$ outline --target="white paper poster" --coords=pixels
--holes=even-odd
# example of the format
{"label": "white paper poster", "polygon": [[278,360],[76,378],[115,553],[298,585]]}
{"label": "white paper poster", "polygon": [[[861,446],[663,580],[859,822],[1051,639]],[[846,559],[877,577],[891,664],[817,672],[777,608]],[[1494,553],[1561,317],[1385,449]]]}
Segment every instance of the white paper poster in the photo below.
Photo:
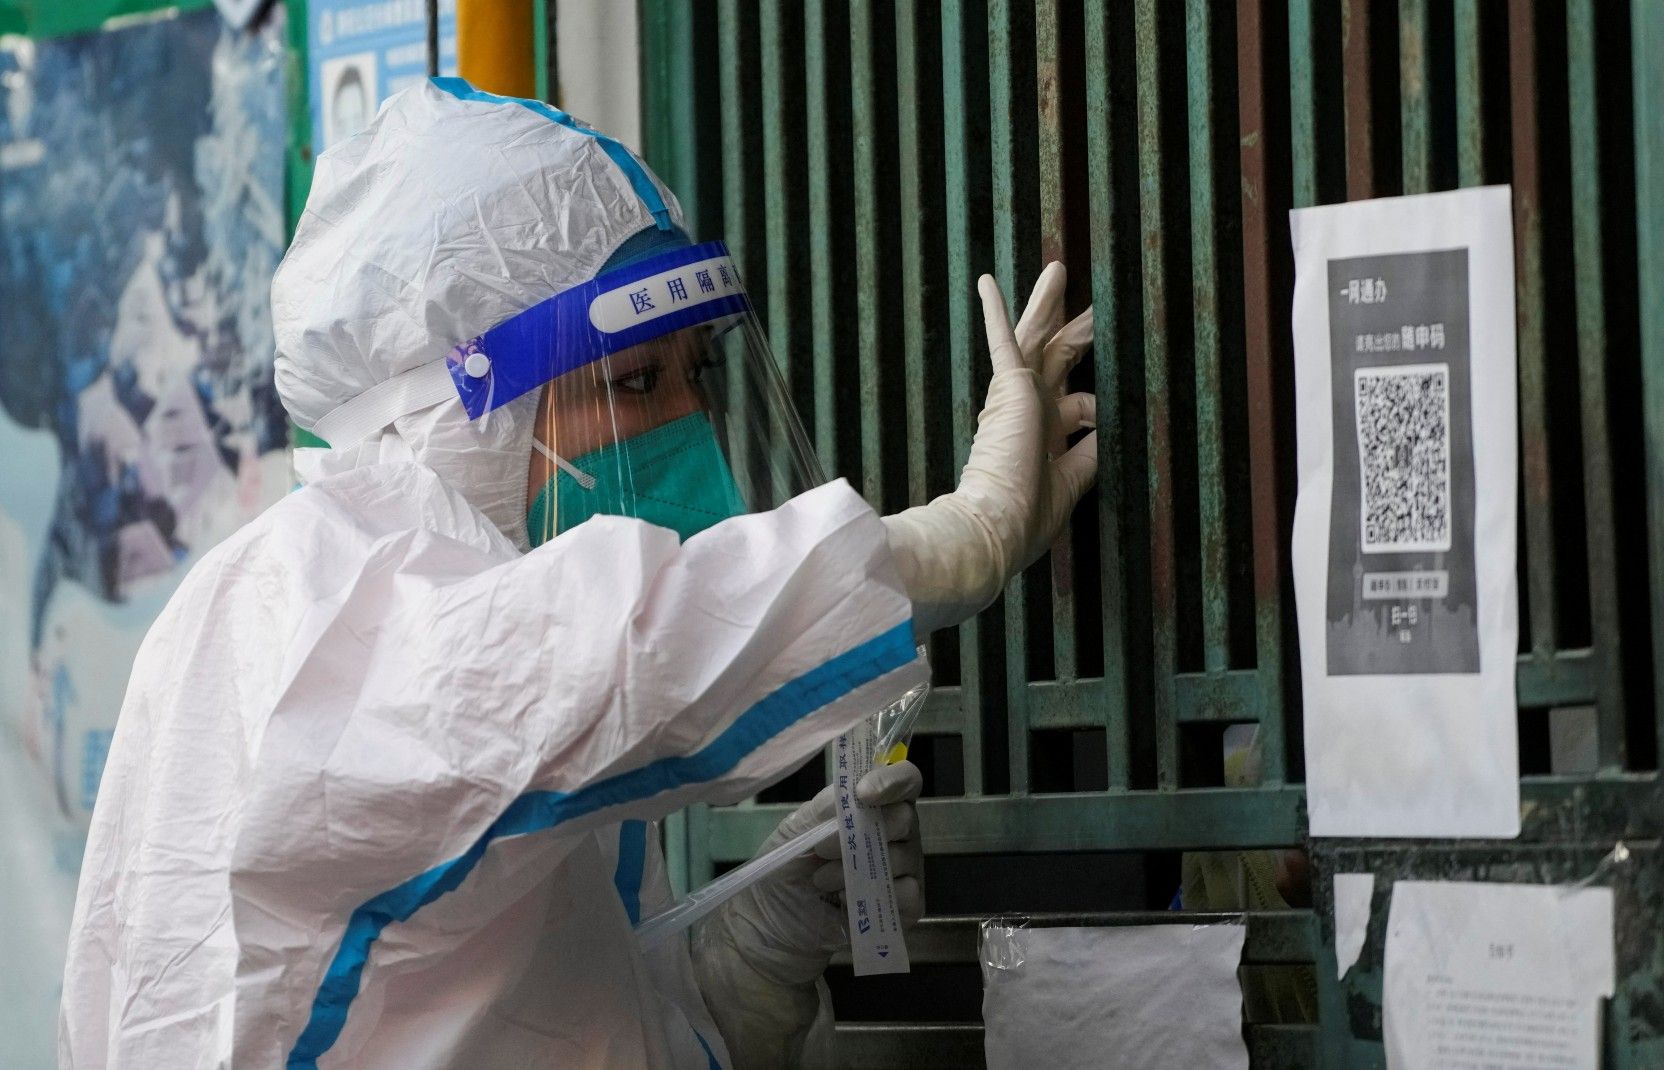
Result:
{"label": "white paper poster", "polygon": [[1486,188],[1301,209],[1290,214],[1297,278],[1293,303],[1298,445],[1298,493],[1292,549],[1302,668],[1310,829],[1314,836],[1425,837],[1513,837],[1519,830],[1515,669],[1518,621],[1516,578],[1517,419],[1514,278],[1509,189]]}
{"label": "white paper poster", "polygon": [[1124,927],[984,928],[981,952],[984,980],[985,1054],[989,1070],[1070,1070],[1111,1067],[1121,1070],[1173,1070],[1181,1067],[1214,1070],[1248,1070],[1249,1060],[1242,1034],[1242,992],[1237,977],[1246,929],[1236,924],[1204,925],[1167,924]]}
{"label": "white paper poster", "polygon": [[1399,881],[1393,889],[1385,954],[1383,1029],[1389,1070],[1505,1070],[1552,1067],[1558,1070],[1598,1070],[1601,999],[1613,996],[1615,981],[1613,893],[1610,889],[1476,883]]}

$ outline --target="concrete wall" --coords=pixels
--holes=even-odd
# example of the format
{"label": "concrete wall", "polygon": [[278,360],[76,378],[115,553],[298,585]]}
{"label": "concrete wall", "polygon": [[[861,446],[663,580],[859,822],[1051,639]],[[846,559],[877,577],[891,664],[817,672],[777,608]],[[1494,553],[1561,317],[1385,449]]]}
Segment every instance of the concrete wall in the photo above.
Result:
{"label": "concrete wall", "polygon": [[557,66],[559,85],[557,101],[563,109],[639,151],[641,140],[638,33],[638,15],[635,0],[554,0],[556,15]]}

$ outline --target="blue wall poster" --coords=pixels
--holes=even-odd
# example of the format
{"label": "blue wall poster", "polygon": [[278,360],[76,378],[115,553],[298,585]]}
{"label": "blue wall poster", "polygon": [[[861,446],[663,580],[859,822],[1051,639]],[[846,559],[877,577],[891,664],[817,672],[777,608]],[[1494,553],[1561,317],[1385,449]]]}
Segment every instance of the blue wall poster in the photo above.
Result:
{"label": "blue wall poster", "polygon": [[[314,152],[321,152],[357,132],[373,118],[381,102],[397,92],[421,81],[427,75],[427,0],[310,0],[308,7],[309,78]],[[456,0],[438,0],[440,74],[457,74]]]}
{"label": "blue wall poster", "polygon": [[273,388],[269,284],[283,249],[284,35],[280,14],[253,34],[233,32],[211,8],[106,32],[48,40],[0,38],[0,608],[0,833],[9,847],[0,875],[0,1067],[54,1067],[57,1008],[65,944],[86,831],[134,655],[149,626],[188,569],[206,550],[282,495],[291,484],[285,416]]}

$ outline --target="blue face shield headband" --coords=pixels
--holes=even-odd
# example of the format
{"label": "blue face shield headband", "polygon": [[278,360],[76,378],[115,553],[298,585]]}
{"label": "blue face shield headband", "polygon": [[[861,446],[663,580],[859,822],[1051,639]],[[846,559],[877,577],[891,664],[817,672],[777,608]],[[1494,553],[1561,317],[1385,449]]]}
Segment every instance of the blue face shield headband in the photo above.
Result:
{"label": "blue face shield headband", "polygon": [[[652,254],[556,294],[452,348],[447,356],[376,384],[324,416],[310,430],[338,450],[354,445],[404,416],[457,396],[470,419],[478,419],[564,374],[630,348],[703,323],[723,331],[749,322],[753,310],[727,247],[720,240]],[[760,331],[750,329],[746,335],[766,352]]]}
{"label": "blue face shield headband", "polygon": [[446,359],[448,373],[469,417],[477,419],[557,378],[598,360],[688,328],[710,323],[724,329],[730,320],[753,311],[726,244],[715,241],[652,255],[568,289],[455,347]]}

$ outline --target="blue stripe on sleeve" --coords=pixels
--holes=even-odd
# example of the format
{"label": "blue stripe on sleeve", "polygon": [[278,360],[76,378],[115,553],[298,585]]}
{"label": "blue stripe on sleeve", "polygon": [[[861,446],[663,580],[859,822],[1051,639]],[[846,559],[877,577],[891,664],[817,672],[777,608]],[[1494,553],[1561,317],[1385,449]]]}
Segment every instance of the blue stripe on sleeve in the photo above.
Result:
{"label": "blue stripe on sleeve", "polygon": [[621,823],[618,860],[615,872],[614,883],[632,926],[640,921],[640,897],[646,850],[646,822],[639,820],[629,820]]}

